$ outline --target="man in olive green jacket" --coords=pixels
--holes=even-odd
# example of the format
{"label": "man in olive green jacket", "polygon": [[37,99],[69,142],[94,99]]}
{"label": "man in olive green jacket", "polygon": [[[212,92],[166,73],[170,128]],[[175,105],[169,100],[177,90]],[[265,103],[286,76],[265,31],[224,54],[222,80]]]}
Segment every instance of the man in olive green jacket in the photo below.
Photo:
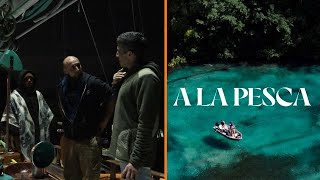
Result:
{"label": "man in olive green jacket", "polygon": [[118,96],[115,109],[111,145],[109,151],[116,159],[120,161],[120,165],[122,173],[122,177],[128,180],[132,179],[145,180],[151,179],[151,165],[153,158],[153,152],[155,136],[159,126],[160,102],[163,98],[161,96],[161,79],[162,75],[157,65],[152,62],[146,62],[143,57],[145,47],[146,43],[146,39],[142,33],[136,32],[127,32],[118,36],[117,41],[117,51],[116,55],[122,68],[119,72],[115,74],[113,82],[123,81]]}

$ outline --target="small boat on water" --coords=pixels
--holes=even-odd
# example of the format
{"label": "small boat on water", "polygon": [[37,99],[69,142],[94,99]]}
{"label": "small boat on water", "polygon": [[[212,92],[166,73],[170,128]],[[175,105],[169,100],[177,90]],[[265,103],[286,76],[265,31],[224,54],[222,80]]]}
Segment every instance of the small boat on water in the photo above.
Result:
{"label": "small boat on water", "polygon": [[232,134],[228,133],[227,134],[228,130],[224,130],[219,127],[220,126],[215,125],[213,128],[215,131],[229,139],[234,140],[241,140],[242,138],[242,133],[236,129],[235,128],[235,132],[234,135],[230,135]]}

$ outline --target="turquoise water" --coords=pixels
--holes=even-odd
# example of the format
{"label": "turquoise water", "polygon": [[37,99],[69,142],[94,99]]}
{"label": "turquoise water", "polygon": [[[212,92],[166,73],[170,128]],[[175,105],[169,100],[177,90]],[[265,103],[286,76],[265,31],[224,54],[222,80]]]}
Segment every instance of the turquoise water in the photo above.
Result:
{"label": "turquoise water", "polygon": [[[293,68],[279,67],[275,65],[267,65],[255,67],[243,66],[229,67],[222,65],[205,65],[196,67],[187,67],[176,69],[168,74],[168,180],[183,179],[299,179],[320,179],[320,90],[320,66]],[[272,87],[276,92],[283,87],[292,88],[292,95],[283,89],[279,93],[281,98],[289,102],[295,101],[296,97],[302,98],[301,93],[298,97],[299,88],[305,88],[311,106],[304,106],[304,101],[298,99],[297,106],[284,107],[275,102],[275,106],[248,106],[248,98],[240,99],[240,106],[234,106],[234,88],[265,88]],[[233,120],[238,130],[243,133],[243,140],[239,141],[230,140],[213,131],[213,124],[223,119],[228,123]],[[203,88],[203,104],[210,104],[213,100],[217,88],[222,88],[228,105],[223,107],[220,100],[216,100],[214,106],[197,106],[197,88]],[[260,104],[263,98],[267,104],[271,104],[261,91],[255,90],[254,95],[261,98],[254,98],[254,104]],[[186,89],[191,106],[185,106],[181,96],[180,88]],[[178,106],[173,106],[177,98],[179,93]],[[270,91],[271,96],[276,96]]]}

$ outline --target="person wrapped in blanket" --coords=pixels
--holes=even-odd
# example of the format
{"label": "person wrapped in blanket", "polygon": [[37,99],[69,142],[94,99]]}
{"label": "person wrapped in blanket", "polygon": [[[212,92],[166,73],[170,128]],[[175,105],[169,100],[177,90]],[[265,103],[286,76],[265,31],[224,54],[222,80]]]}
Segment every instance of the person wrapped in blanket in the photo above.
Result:
{"label": "person wrapped in blanket", "polygon": [[[20,74],[18,81],[18,88],[14,90],[11,94],[10,98],[9,121],[9,131],[11,135],[11,144],[8,146],[14,151],[21,152],[25,161],[31,161],[31,153],[32,147],[36,144],[41,141],[50,141],[49,134],[49,127],[52,120],[54,116],[51,110],[40,91],[36,90],[36,84],[37,80],[36,76],[32,71],[28,70],[23,70]],[[6,121],[7,117],[6,111],[4,111],[1,121],[4,122]]]}

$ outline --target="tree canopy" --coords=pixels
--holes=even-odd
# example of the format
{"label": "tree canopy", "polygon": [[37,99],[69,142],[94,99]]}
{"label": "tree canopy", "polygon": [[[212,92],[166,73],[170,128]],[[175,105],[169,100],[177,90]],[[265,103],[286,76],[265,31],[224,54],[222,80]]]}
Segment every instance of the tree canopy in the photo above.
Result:
{"label": "tree canopy", "polygon": [[230,59],[251,59],[280,60],[285,57],[292,56],[299,56],[311,58],[317,58],[320,54],[320,12],[317,10],[320,6],[316,1],[309,0],[305,1],[292,1],[288,0],[278,1],[274,0],[270,1],[248,0],[250,1],[232,0],[209,1],[207,0],[170,0],[168,5],[169,49],[169,59],[185,58],[187,62],[195,61],[198,62],[204,62],[221,60],[226,61]]}

